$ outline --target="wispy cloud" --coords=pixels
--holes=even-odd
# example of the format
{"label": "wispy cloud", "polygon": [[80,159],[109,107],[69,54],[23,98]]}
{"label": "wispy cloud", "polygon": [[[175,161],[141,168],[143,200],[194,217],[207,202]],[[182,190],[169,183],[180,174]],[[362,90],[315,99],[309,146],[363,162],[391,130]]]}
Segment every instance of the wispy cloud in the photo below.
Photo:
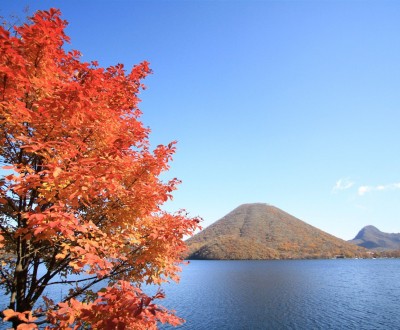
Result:
{"label": "wispy cloud", "polygon": [[361,196],[373,191],[383,191],[400,189],[400,182],[398,183],[393,183],[384,185],[370,186],[360,186],[358,189],[358,195],[360,195]]}
{"label": "wispy cloud", "polygon": [[342,178],[338,180],[332,189],[332,192],[335,192],[345,190],[351,188],[354,184],[355,183],[348,178]]}

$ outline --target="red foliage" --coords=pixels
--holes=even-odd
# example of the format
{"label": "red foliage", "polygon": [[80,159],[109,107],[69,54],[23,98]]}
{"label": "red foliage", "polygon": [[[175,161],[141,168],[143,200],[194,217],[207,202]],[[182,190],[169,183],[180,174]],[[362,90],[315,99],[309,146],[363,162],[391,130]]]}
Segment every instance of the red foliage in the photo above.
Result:
{"label": "red foliage", "polygon": [[[31,19],[31,23],[16,27],[14,35],[0,27],[0,142],[2,147],[0,157],[9,173],[0,183],[0,209],[3,216],[0,225],[4,238],[3,261],[1,268],[2,284],[11,292],[10,309],[18,313],[29,312],[55,276],[61,276],[66,284],[70,273],[86,273],[91,275],[49,312],[50,319],[64,328],[79,319],[86,324],[98,325],[116,321],[119,328],[135,328],[137,324],[155,325],[157,321],[177,323],[177,317],[150,303],[152,299],[161,297],[146,298],[132,283],[160,283],[176,276],[185,246],[183,239],[198,227],[198,219],[189,219],[184,212],[172,214],[161,211],[161,205],[170,198],[179,181],[175,178],[165,183],[159,179],[160,174],[168,169],[168,164],[175,150],[174,142],[151,151],[148,140],[149,130],[141,123],[138,94],[143,86],[141,82],[151,71],[146,61],[127,72],[121,64],[103,69],[95,62],[81,62],[79,51],[66,52],[62,47],[69,39],[64,32],[67,22],[61,19],[59,10],[38,11]],[[82,297],[90,287],[102,279],[109,279],[120,284],[109,288],[90,303],[82,303],[75,299]],[[26,322],[15,313],[7,319],[14,321],[14,326]],[[46,266],[46,275],[38,276],[38,268]],[[127,309],[135,312],[129,316],[124,314]]]}
{"label": "red foliage", "polygon": [[[133,287],[129,282],[121,281],[117,285],[107,288],[102,292],[98,292],[98,297],[93,303],[82,303],[72,298],[68,303],[59,303],[60,309],[50,313],[50,321],[56,324],[56,329],[67,329],[72,326],[79,327],[83,326],[88,323],[95,329],[156,329],[155,320],[164,323],[168,322],[173,325],[177,325],[181,324],[183,320],[177,317],[172,313],[163,308],[151,303],[155,299],[164,298],[163,292],[158,292],[155,296],[151,297],[145,295],[140,289]],[[50,325],[47,329],[52,329]]]}

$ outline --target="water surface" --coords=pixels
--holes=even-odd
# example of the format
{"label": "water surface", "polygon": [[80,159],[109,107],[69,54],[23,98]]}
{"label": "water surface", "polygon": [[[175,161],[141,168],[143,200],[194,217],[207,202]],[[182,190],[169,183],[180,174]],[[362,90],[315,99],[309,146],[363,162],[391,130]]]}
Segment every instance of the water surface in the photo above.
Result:
{"label": "water surface", "polygon": [[190,265],[184,267],[180,284],[166,286],[167,299],[163,304],[175,309],[178,315],[186,319],[186,323],[179,329],[396,329],[400,329],[400,259],[354,260],[341,260],[251,261],[191,261]]}
{"label": "water surface", "polygon": [[[178,329],[198,330],[227,329],[231,330],[248,329],[394,329],[400,329],[400,259],[353,260],[345,259],[332,260],[253,261],[191,261],[189,265],[183,268],[180,284],[171,284],[164,287],[167,298],[157,303],[176,310],[178,316],[185,318],[187,322]],[[56,286],[48,290],[48,296],[57,300],[67,293],[68,287]],[[2,294],[0,302],[3,308],[8,303],[6,297]],[[6,329],[9,323],[0,325],[0,329]],[[149,295],[155,288],[147,288]],[[163,326],[162,329],[173,329],[173,327]]]}

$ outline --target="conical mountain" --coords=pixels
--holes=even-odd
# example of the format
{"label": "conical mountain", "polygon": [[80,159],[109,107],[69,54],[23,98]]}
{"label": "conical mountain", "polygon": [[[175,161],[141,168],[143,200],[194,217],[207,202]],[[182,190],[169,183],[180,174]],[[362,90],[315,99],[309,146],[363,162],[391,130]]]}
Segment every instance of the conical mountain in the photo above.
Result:
{"label": "conical mountain", "polygon": [[337,256],[355,257],[366,254],[364,249],[337,238],[318,229],[271,205],[259,203],[253,204],[243,204],[187,241],[189,248],[189,259],[293,259],[316,258],[331,258]]}
{"label": "conical mountain", "polygon": [[370,249],[383,250],[400,250],[400,233],[388,233],[382,232],[374,226],[369,225],[361,229],[354,239],[348,242]]}

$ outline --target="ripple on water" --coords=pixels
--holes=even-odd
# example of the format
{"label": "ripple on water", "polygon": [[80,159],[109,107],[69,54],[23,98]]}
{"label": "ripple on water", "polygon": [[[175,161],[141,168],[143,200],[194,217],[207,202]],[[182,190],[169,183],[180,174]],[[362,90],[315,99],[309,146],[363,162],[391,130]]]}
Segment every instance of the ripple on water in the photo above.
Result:
{"label": "ripple on water", "polygon": [[181,282],[178,286],[172,285],[167,288],[167,305],[175,308],[179,314],[188,321],[181,329],[337,329],[400,329],[400,318],[398,312],[400,305],[400,286],[397,274],[400,274],[400,260],[310,260],[308,261],[194,261],[184,269]]}
{"label": "ripple on water", "polygon": [[[180,284],[169,284],[164,287],[167,296],[166,300],[158,303],[177,311],[178,316],[183,317],[187,322],[178,329],[202,330],[223,329],[235,330],[248,329],[324,329],[361,329],[365,330],[380,329],[400,329],[400,259],[375,260],[319,260],[297,261],[193,261],[183,269],[182,278]],[[63,291],[62,287],[53,289],[56,300]],[[4,294],[0,303],[5,306],[6,300]],[[172,329],[173,327],[161,326],[162,329]],[[156,288],[147,288],[150,294]],[[8,328],[5,323],[0,329]]]}

